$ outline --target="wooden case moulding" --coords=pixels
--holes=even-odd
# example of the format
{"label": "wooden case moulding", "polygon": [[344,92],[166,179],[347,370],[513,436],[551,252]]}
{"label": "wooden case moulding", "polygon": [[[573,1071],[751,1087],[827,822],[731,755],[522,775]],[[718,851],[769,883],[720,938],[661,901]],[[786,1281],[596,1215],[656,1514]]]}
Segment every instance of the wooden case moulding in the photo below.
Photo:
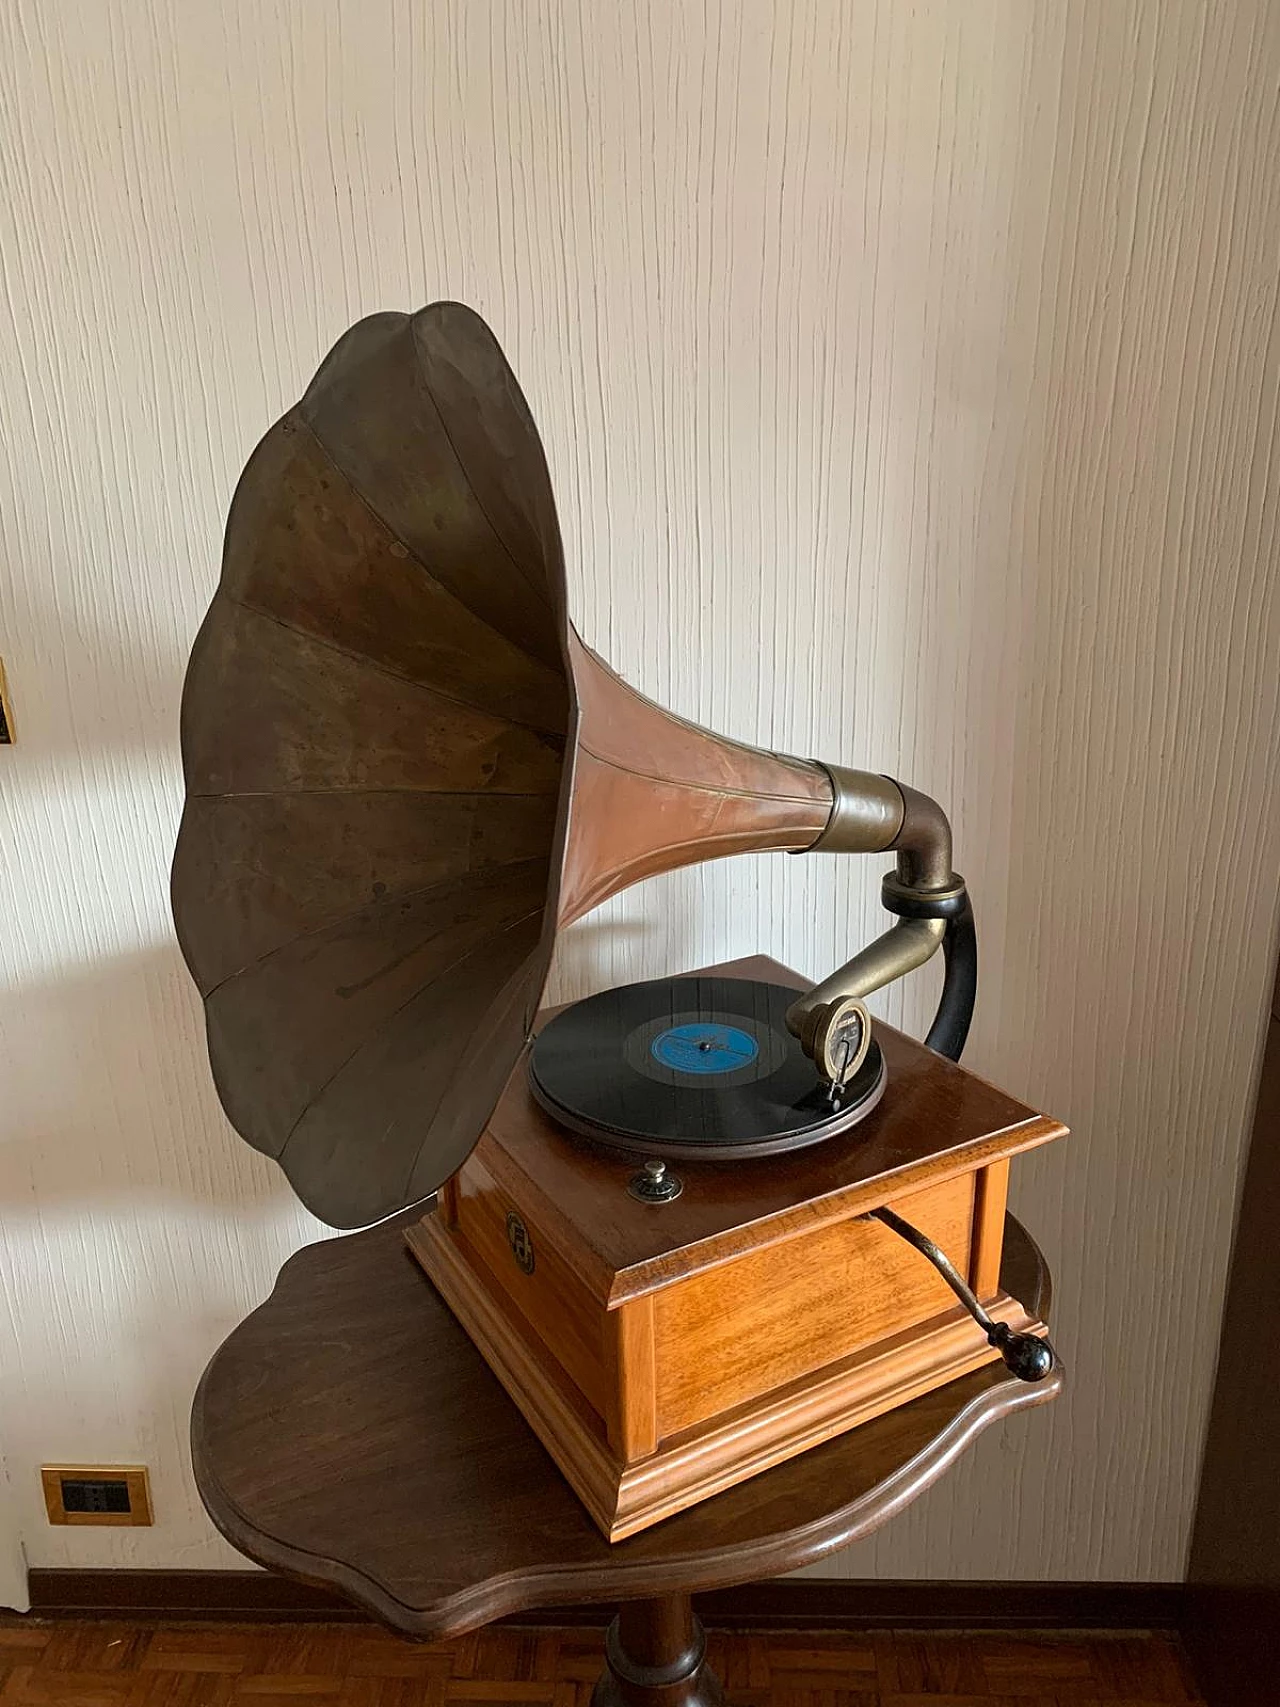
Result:
{"label": "wooden case moulding", "polygon": [[[863,1126],[810,1149],[760,1162],[676,1164],[685,1192],[665,1205],[638,1203],[626,1190],[636,1166],[565,1135],[534,1103],[522,1058],[477,1148],[442,1191],[435,1211],[407,1231],[410,1248],[609,1540],[620,1539],[997,1357],[931,1265],[867,1212],[890,1203],[946,1249],[992,1315],[1019,1331],[1044,1332],[1043,1324],[998,1286],[1010,1157],[1062,1135],[1066,1129],[887,1026],[876,1027],[890,1072],[890,1094]],[[756,959],[732,972],[794,982],[782,969]]]}

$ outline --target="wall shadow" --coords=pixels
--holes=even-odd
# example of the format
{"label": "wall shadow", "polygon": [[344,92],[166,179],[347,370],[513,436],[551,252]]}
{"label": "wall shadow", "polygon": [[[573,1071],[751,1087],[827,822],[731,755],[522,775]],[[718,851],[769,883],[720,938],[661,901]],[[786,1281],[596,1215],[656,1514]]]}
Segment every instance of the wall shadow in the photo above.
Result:
{"label": "wall shadow", "polygon": [[120,1204],[198,1205],[221,1210],[285,1210],[293,1200],[281,1172],[237,1138],[218,1105],[205,1050],[201,1007],[175,942],[69,969],[44,983],[27,983],[7,993],[5,1093],[0,1113],[0,1208],[8,1224],[25,1213],[44,1217],[56,1206],[114,1214]]}
{"label": "wall shadow", "polygon": [[[293,1213],[304,1215],[278,1166],[242,1141],[223,1114],[215,1091],[205,1043],[202,1006],[175,941],[66,971],[44,982],[28,982],[6,994],[4,1096],[0,1111],[0,1213],[10,1226],[23,1217],[43,1218],[60,1209],[114,1216],[121,1205],[203,1208],[258,1217]],[[565,933],[559,944],[547,1001],[569,1001],[612,982],[619,958],[650,957],[656,931],[640,919],[608,918],[583,922]],[[678,912],[672,908],[664,922],[679,927]]]}

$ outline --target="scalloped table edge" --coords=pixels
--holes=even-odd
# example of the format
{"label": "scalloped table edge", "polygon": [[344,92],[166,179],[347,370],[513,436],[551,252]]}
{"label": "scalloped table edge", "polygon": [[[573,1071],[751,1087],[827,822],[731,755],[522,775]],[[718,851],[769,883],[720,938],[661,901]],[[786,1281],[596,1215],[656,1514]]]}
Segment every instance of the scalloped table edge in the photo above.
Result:
{"label": "scalloped table edge", "polygon": [[[920,1452],[881,1481],[821,1519],[754,1543],[686,1552],[665,1560],[612,1566],[608,1598],[625,1599],[686,1592],[693,1581],[698,1590],[730,1587],[807,1565],[870,1534],[929,1488],[989,1426],[1009,1415],[1050,1402],[1064,1389],[1065,1373],[1060,1361],[1045,1380],[1030,1387],[1011,1376],[974,1397]],[[192,1465],[205,1507],[216,1528],[233,1547],[265,1568],[313,1584],[334,1588],[381,1620],[409,1636],[430,1639],[456,1637],[500,1617],[525,1610],[603,1598],[586,1580],[598,1580],[598,1568],[574,1567],[523,1570],[489,1578],[420,1607],[406,1605],[377,1580],[351,1566],[314,1555],[268,1535],[251,1523],[217,1478],[200,1445],[206,1387],[218,1358],[216,1352],[201,1378],[191,1409]],[[271,1295],[250,1316],[268,1307],[287,1271],[316,1247],[310,1245],[293,1254],[281,1268]]]}

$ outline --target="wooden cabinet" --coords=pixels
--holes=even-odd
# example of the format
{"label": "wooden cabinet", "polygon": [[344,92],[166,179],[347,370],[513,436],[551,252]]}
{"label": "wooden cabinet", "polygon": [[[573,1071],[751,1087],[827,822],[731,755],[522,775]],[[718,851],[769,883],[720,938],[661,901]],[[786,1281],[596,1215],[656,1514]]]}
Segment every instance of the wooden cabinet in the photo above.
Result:
{"label": "wooden cabinet", "polygon": [[442,1193],[437,1210],[408,1232],[409,1246],[608,1538],[617,1540],[987,1362],[996,1354],[929,1264],[867,1212],[888,1202],[945,1248],[994,1316],[1021,1330],[1044,1330],[998,1283],[1009,1158],[1066,1130],[888,1027],[876,1027],[891,1078],[881,1106],[852,1132],[784,1157],[726,1164],[674,1163],[685,1190],[670,1204],[641,1204],[627,1193],[637,1165],[563,1134],[533,1102],[521,1060],[478,1147]]}

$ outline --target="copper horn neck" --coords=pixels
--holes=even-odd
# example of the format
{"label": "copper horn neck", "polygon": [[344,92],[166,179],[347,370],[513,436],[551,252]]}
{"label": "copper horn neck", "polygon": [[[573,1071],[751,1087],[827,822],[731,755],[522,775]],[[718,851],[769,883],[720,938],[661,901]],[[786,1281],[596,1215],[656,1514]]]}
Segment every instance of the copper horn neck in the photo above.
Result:
{"label": "copper horn neck", "polygon": [[764,850],[803,851],[819,841],[832,816],[833,790],[830,774],[820,765],[750,747],[683,720],[630,687],[571,630],[570,658],[579,709],[579,727],[569,828],[559,901],[559,925],[565,926],[625,887],[659,873],[727,855]]}

